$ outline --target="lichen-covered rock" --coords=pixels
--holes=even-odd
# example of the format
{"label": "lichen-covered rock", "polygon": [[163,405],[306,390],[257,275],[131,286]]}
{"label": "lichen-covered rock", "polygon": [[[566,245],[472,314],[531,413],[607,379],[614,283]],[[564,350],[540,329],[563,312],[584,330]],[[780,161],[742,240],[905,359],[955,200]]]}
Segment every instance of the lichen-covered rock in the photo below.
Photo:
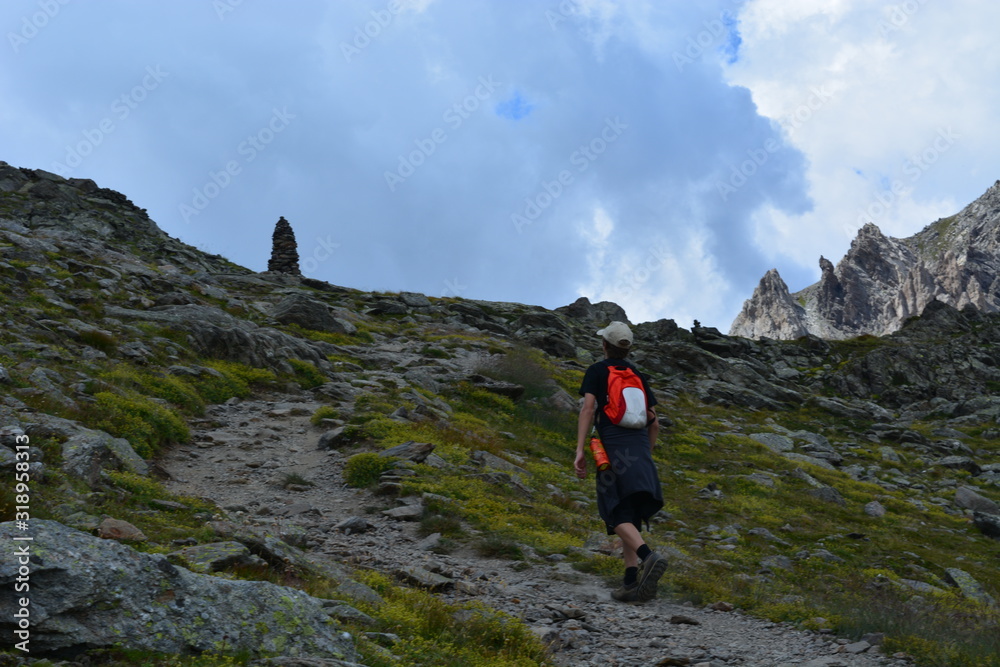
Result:
{"label": "lichen-covered rock", "polygon": [[65,441],[62,446],[63,461],[62,466],[63,471],[92,485],[98,484],[103,470],[124,470],[145,476],[149,472],[147,464],[132,448],[126,439],[113,437],[105,432],[81,428],[77,433]]}
{"label": "lichen-covered rock", "polygon": [[981,583],[968,573],[960,569],[954,568],[947,568],[945,571],[945,581],[952,585],[957,587],[966,597],[987,605],[996,606],[997,602],[983,587]]}
{"label": "lichen-covered rock", "polygon": [[[255,656],[273,655],[354,659],[355,651],[350,636],[339,630],[324,608],[324,602],[301,591],[265,582],[222,579],[173,566],[164,556],[141,553],[115,541],[103,540],[52,521],[35,520],[28,531],[17,530],[13,522],[0,523],[0,586],[9,591],[18,575],[18,550],[25,544],[30,553],[31,649],[32,654],[115,646],[176,654],[189,654],[207,651],[246,652]],[[0,634],[10,638],[14,629],[15,595],[0,596]],[[32,542],[15,542],[13,537],[33,537]]]}

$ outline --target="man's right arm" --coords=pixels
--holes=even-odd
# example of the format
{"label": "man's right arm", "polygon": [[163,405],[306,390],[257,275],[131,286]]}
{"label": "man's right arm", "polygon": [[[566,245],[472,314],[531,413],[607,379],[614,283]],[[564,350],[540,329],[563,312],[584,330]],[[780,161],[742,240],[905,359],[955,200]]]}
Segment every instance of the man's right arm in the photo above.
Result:
{"label": "man's right arm", "polygon": [[596,398],[594,394],[586,393],[579,413],[578,422],[577,444],[574,465],[575,472],[578,478],[583,479],[586,475],[586,456],[585,452],[588,433],[592,427],[596,410]]}

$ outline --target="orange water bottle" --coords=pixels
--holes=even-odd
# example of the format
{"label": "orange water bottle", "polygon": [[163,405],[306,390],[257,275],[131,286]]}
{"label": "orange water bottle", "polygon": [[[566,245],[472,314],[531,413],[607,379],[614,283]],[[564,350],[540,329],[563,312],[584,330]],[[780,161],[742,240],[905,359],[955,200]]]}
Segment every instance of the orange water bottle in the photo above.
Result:
{"label": "orange water bottle", "polygon": [[590,442],[590,448],[594,458],[597,470],[600,471],[604,471],[610,468],[610,461],[605,449],[599,437],[592,435]]}

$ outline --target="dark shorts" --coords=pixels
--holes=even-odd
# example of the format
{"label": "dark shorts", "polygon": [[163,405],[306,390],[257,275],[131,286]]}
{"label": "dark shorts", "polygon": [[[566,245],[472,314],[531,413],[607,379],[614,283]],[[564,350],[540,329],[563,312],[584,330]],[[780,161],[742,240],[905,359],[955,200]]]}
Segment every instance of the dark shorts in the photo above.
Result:
{"label": "dark shorts", "polygon": [[641,532],[643,522],[648,520],[652,508],[660,504],[649,493],[639,492],[620,500],[611,513],[611,522],[606,525],[608,535],[614,534],[614,526],[626,523],[631,523]]}
{"label": "dark shorts", "polygon": [[605,447],[612,464],[610,469],[597,473],[597,497],[599,514],[606,525],[608,534],[614,534],[613,527],[625,523],[631,523],[641,530],[642,523],[648,521],[663,505],[663,495],[655,464],[652,459],[646,431],[625,432],[624,437],[605,438]]}

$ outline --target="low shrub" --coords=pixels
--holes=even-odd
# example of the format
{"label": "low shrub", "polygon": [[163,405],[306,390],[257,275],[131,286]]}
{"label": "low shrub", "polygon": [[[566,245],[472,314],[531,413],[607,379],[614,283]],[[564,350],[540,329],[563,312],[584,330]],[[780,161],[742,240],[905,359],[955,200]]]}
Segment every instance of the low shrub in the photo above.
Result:
{"label": "low shrub", "polygon": [[391,457],[382,457],[373,452],[363,452],[350,457],[345,465],[343,473],[345,482],[350,486],[357,488],[365,488],[370,487],[377,483],[381,475],[394,467],[396,459]]}
{"label": "low shrub", "polygon": [[115,436],[127,439],[138,454],[144,458],[150,458],[163,446],[169,443],[187,441],[190,437],[190,432],[184,420],[173,410],[133,391],[129,391],[123,395],[107,392],[101,392],[95,395],[96,401],[92,410],[87,413],[88,425],[107,432]]}

